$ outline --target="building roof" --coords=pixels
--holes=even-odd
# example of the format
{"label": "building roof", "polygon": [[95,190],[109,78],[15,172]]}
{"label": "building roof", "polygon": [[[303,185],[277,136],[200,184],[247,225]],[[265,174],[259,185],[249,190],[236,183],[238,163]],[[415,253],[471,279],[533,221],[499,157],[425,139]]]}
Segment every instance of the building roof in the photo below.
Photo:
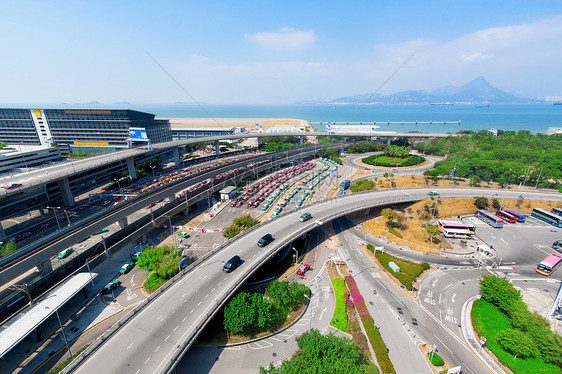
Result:
{"label": "building roof", "polygon": [[51,292],[31,307],[26,309],[11,319],[3,325],[3,329],[0,333],[0,358],[2,357],[49,317],[83,288],[94,278],[97,276],[97,273],[91,273],[91,278],[89,273],[78,273]]}
{"label": "building roof", "polygon": [[226,187],[220,190],[219,193],[220,194],[228,194],[233,191],[237,189],[236,188],[235,186],[226,186]]}

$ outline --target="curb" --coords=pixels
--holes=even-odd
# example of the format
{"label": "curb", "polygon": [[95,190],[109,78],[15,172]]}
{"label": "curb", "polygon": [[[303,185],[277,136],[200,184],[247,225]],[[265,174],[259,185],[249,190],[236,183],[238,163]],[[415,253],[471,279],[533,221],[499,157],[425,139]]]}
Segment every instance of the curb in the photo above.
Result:
{"label": "curb", "polygon": [[223,345],[218,345],[219,348],[223,348],[232,347],[248,344],[254,342],[260,341],[276,335],[286,330],[291,327],[299,321],[303,316],[310,306],[310,299],[307,299],[307,307],[303,309],[303,310],[299,316],[292,322],[288,325],[277,331],[269,334],[263,337],[257,338],[242,342],[238,343],[229,344]]}
{"label": "curb", "polygon": [[472,309],[472,305],[475,300],[480,299],[481,295],[477,295],[468,299],[463,305],[461,311],[461,335],[467,347],[478,359],[489,372],[495,374],[504,373],[504,370],[500,367],[499,373],[497,370],[497,364],[492,356],[486,351],[482,351],[479,346],[473,329],[470,314]]}

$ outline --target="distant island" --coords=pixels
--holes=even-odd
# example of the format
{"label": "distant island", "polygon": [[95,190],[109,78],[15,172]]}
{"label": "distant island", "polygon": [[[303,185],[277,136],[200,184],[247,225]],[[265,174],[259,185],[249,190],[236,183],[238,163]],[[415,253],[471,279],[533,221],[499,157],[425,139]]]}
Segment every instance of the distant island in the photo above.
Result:
{"label": "distant island", "polygon": [[403,91],[387,95],[370,93],[344,97],[339,97],[327,102],[315,102],[311,101],[298,103],[299,104],[311,104],[316,105],[320,104],[335,105],[395,105],[414,104],[449,105],[462,104],[477,105],[480,107],[486,107],[492,104],[533,104],[546,103],[546,101],[541,99],[525,98],[519,97],[501,90],[492,86],[485,78],[481,76],[466,84],[461,86],[447,86],[439,88],[430,92],[413,90]]}

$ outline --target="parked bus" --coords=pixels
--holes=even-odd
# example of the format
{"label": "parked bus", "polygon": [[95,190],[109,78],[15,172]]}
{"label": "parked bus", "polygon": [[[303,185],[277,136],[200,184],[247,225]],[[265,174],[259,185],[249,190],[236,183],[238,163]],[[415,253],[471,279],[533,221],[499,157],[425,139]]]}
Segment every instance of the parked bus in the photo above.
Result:
{"label": "parked bus", "polygon": [[551,211],[551,213],[558,215],[558,216],[562,216],[562,209],[560,208],[553,208]]}
{"label": "parked bus", "polygon": [[562,255],[558,254],[551,254],[545,259],[537,265],[536,272],[546,276],[550,276],[562,263]]}
{"label": "parked bus", "polygon": [[515,217],[516,217],[517,221],[517,222],[524,223],[525,223],[525,215],[523,215],[511,210],[506,210],[504,211],[510,214]]}
{"label": "parked bus", "polygon": [[472,238],[473,232],[470,231],[466,229],[459,229],[445,228],[444,230],[443,228],[443,233],[444,237],[449,238],[465,239],[469,239]]}
{"label": "parked bus", "polygon": [[492,226],[496,228],[502,228],[503,226],[503,220],[500,218],[496,216],[485,210],[477,210],[476,215],[478,218]]}
{"label": "parked bus", "polygon": [[516,223],[517,219],[516,217],[504,211],[500,211],[502,210],[496,212],[496,216],[497,216],[501,218],[510,223]]}
{"label": "parked bus", "polygon": [[350,180],[345,180],[340,184],[339,189],[343,191],[344,190],[348,189],[350,185]]}
{"label": "parked bus", "polygon": [[471,232],[471,234],[474,234],[476,230],[475,226],[471,224],[467,224],[459,221],[453,221],[439,220],[438,223],[438,229],[442,234],[446,230],[467,230]]}
{"label": "parked bus", "polygon": [[562,227],[562,216],[559,216],[544,210],[540,208],[534,208],[531,214],[532,217],[534,217],[551,224],[557,227]]}

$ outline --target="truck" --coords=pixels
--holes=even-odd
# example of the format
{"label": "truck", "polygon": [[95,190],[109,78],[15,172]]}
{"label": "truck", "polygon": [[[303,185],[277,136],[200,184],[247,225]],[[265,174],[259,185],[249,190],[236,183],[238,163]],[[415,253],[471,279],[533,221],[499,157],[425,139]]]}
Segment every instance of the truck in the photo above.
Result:
{"label": "truck", "polygon": [[340,184],[339,189],[343,191],[344,190],[348,189],[350,185],[350,180],[345,180]]}

